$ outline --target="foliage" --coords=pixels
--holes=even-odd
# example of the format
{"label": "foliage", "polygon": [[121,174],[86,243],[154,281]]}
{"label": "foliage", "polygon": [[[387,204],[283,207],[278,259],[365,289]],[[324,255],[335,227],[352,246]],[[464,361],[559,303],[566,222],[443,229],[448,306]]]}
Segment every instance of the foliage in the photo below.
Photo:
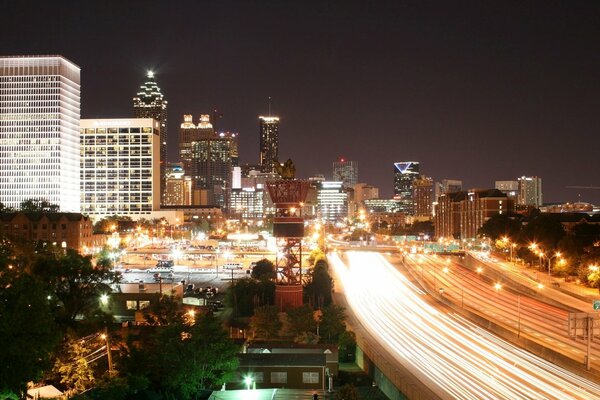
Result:
{"label": "foliage", "polygon": [[120,276],[105,265],[99,263],[95,268],[91,262],[91,257],[81,255],[72,249],[68,249],[66,255],[57,257],[49,256],[38,258],[33,266],[33,271],[47,284],[47,288],[53,299],[57,321],[68,326],[73,324],[77,316],[90,316],[98,312],[100,296],[111,292],[110,283],[117,283]]}
{"label": "foliage", "polygon": [[144,317],[149,324],[154,325],[167,325],[181,321],[184,313],[180,301],[174,296],[162,295],[158,302],[151,302],[150,306],[144,310]]}
{"label": "foliage", "polygon": [[250,317],[254,312],[255,307],[270,305],[274,304],[275,284],[270,281],[258,281],[248,278],[244,278],[236,281],[227,292],[226,297],[227,304],[233,308],[233,315],[236,317]]}
{"label": "foliage", "polygon": [[266,280],[267,281],[275,279],[275,267],[272,261],[265,258],[258,261],[253,268],[251,273],[251,277],[258,280],[262,281]]}
{"label": "foliage", "polygon": [[521,227],[521,221],[518,217],[505,214],[498,214],[493,216],[484,223],[481,228],[479,228],[478,234],[484,236],[491,238],[493,240],[501,239],[505,237],[512,238],[511,242],[518,237]]}
{"label": "foliage", "polygon": [[316,322],[313,309],[308,305],[304,305],[299,307],[288,310],[286,316],[282,334],[285,336],[289,336],[295,338],[295,339],[307,333],[316,333]]}
{"label": "foliage", "polygon": [[520,235],[520,242],[526,245],[530,243],[537,243],[541,248],[550,249],[556,248],[561,239],[565,236],[565,231],[562,225],[555,216],[546,214],[540,214],[528,222],[522,229]]}
{"label": "foliage", "polygon": [[304,291],[307,301],[315,308],[325,307],[332,302],[333,280],[329,274],[328,269],[328,265],[326,260],[319,260],[308,274],[308,280],[304,287]]}
{"label": "foliage", "polygon": [[254,314],[250,321],[250,326],[254,333],[255,338],[269,339],[277,336],[282,324],[279,318],[277,306],[264,306],[262,307],[258,307],[254,310]]}
{"label": "foliage", "polygon": [[337,343],[342,335],[346,330],[345,320],[346,316],[344,307],[336,305],[333,303],[323,308],[319,322],[319,333],[322,342],[329,343]]}
{"label": "foliage", "polygon": [[340,335],[339,340],[339,352],[340,362],[353,362],[355,358],[356,346],[356,338],[354,332],[346,331]]}
{"label": "foliage", "polygon": [[28,381],[38,379],[43,370],[48,367],[52,351],[59,339],[59,332],[56,328],[48,302],[47,296],[42,283],[30,275],[21,273],[8,269],[7,264],[0,264],[0,343],[4,343],[0,348],[0,393],[7,392],[19,393],[23,391]]}
{"label": "foliage", "polygon": [[334,399],[337,400],[360,400],[360,397],[358,391],[354,386],[350,384],[347,384],[337,389]]}
{"label": "foliage", "polygon": [[55,363],[54,371],[61,375],[60,383],[66,385],[70,392],[78,393],[83,392],[94,384],[95,380],[92,368],[89,361],[89,356],[91,351],[81,339],[70,339],[65,344],[65,351],[61,353],[62,357],[58,358]]}
{"label": "foliage", "polygon": [[29,199],[20,203],[19,209],[23,212],[48,212],[55,213],[60,211],[60,207],[45,200],[41,199]]}
{"label": "foliage", "polygon": [[317,262],[322,260],[326,261],[326,257],[325,253],[320,249],[322,248],[314,248],[309,255],[308,259],[308,263],[309,265],[313,265]]}
{"label": "foliage", "polygon": [[237,354],[239,350],[237,346],[227,338],[226,332],[222,327],[217,319],[211,316],[199,316],[193,325],[175,324],[161,329],[158,334],[152,351],[153,359],[148,367],[153,370],[154,384],[168,392],[178,399],[192,399],[200,389],[210,389],[220,387],[225,382],[231,378],[238,365]]}

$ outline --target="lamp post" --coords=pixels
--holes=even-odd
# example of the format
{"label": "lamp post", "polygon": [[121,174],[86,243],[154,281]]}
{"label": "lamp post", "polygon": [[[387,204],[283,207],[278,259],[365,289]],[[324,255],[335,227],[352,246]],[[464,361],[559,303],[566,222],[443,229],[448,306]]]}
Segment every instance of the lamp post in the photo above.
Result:
{"label": "lamp post", "polygon": [[551,276],[551,262],[553,258],[559,257],[559,259],[562,255],[562,253],[560,252],[554,252],[556,253],[552,256],[548,257],[548,275]]}

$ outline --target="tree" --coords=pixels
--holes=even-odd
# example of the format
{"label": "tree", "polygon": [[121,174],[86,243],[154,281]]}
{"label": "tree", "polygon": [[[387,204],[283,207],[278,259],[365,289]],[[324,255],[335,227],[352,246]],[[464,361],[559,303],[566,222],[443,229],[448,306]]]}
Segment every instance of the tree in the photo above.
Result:
{"label": "tree", "polygon": [[335,400],[360,400],[360,397],[358,391],[354,386],[350,384],[346,384],[338,389],[335,394]]}
{"label": "tree", "polygon": [[19,209],[23,212],[47,212],[54,213],[59,212],[60,208],[58,205],[54,204],[42,199],[29,199],[20,203]]}
{"label": "tree", "polygon": [[77,393],[81,393],[93,385],[95,381],[94,374],[90,362],[91,358],[88,357],[92,351],[86,345],[84,341],[80,339],[69,339],[65,344],[65,351],[60,353],[63,355],[55,361],[54,371],[58,373],[61,377],[60,382],[66,385],[70,392]]}
{"label": "tree", "polygon": [[194,398],[200,390],[218,388],[225,382],[231,379],[239,363],[237,356],[239,347],[227,338],[227,334],[217,319],[211,316],[199,316],[193,325],[176,324],[163,328],[159,332],[155,341],[155,347],[152,349],[154,360],[150,366],[154,371],[154,377],[160,381],[154,383],[175,398],[187,400]]}
{"label": "tree", "polygon": [[183,310],[181,304],[175,296],[162,295],[158,302],[151,303],[149,307],[144,310],[144,317],[149,324],[154,325],[167,325],[181,321],[183,314]]}
{"label": "tree", "polygon": [[74,250],[68,249],[65,256],[46,255],[38,258],[33,266],[33,270],[47,285],[47,289],[50,293],[55,308],[56,318],[59,323],[69,326],[73,324],[77,316],[91,316],[99,310],[101,296],[111,292],[110,284],[119,282],[119,275],[103,264],[92,265],[90,256],[82,256]]}
{"label": "tree", "polygon": [[510,216],[506,214],[496,214],[486,221],[478,231],[478,234],[491,238],[494,241],[506,237],[516,239],[518,236],[521,229],[521,220],[514,216]]}
{"label": "tree", "polygon": [[540,214],[532,219],[525,225],[521,231],[520,240],[523,244],[536,243],[543,249],[549,250],[557,248],[560,241],[565,235],[565,231],[562,225],[555,216],[546,214]]}
{"label": "tree", "polygon": [[33,276],[12,270],[0,262],[0,343],[4,344],[0,348],[0,393],[6,393],[21,394],[25,389],[27,382],[38,379],[43,371],[50,365],[50,356],[59,339],[59,331],[55,325],[43,284]]}
{"label": "tree", "polygon": [[328,265],[326,260],[320,260],[315,263],[315,265],[308,275],[308,281],[305,285],[304,289],[305,295],[309,303],[315,308],[325,307],[330,304],[332,300],[333,280],[328,272]]}
{"label": "tree", "polygon": [[286,322],[284,328],[284,335],[294,337],[292,338],[297,338],[307,333],[312,333],[316,334],[316,322],[314,316],[312,307],[308,305],[304,305],[299,307],[287,310]]}
{"label": "tree", "polygon": [[342,335],[346,330],[345,318],[346,318],[344,307],[336,305],[332,303],[322,309],[321,317],[319,323],[319,332],[322,342],[329,343],[337,343]]}
{"label": "tree", "polygon": [[267,280],[271,280],[275,279],[275,267],[272,261],[265,258],[258,261],[253,268],[251,273],[251,277],[260,281]]}
{"label": "tree", "polygon": [[233,309],[233,316],[238,317],[248,317],[253,315],[255,307],[270,305],[274,303],[275,284],[269,280],[258,281],[248,278],[244,278],[236,281],[227,292],[226,297],[226,301]]}
{"label": "tree", "polygon": [[250,320],[250,326],[256,338],[269,339],[277,336],[282,324],[279,318],[277,306],[264,306],[263,307],[259,307],[254,310],[254,314]]}
{"label": "tree", "polygon": [[346,331],[340,335],[339,340],[339,362],[355,362],[356,344],[356,338],[354,332]]}

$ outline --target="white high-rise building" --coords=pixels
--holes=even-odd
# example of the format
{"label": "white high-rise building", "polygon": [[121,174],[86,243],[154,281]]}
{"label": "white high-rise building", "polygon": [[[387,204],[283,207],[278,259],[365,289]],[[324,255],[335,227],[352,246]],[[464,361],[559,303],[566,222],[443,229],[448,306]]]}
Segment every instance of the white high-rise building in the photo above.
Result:
{"label": "white high-rise building", "polygon": [[534,206],[539,208],[543,204],[542,187],[542,178],[535,176],[529,177],[523,176],[518,179],[519,187],[518,198],[518,205],[527,205]]}
{"label": "white high-rise building", "polygon": [[113,215],[129,216],[133,218],[159,210],[160,204],[160,121],[148,118],[134,118],[130,119],[81,119],[81,210],[95,219]]}
{"label": "white high-rise building", "polygon": [[80,68],[62,56],[12,56],[0,58],[0,202],[9,207],[18,208],[23,201],[31,199],[44,200],[59,206],[62,212],[80,212],[80,137],[79,133],[80,115]]}

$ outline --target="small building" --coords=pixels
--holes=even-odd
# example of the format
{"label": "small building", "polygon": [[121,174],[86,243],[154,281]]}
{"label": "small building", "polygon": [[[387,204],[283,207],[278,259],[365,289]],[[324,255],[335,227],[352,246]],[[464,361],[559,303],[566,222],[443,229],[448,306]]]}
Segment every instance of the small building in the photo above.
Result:
{"label": "small building", "polygon": [[282,388],[324,390],[327,378],[326,371],[326,354],[285,354],[263,353],[247,353],[238,355],[240,362],[237,379],[227,386],[244,388],[246,384],[246,377],[252,382],[252,386],[258,389],[267,388]]}
{"label": "small building", "polygon": [[337,344],[311,344],[284,342],[253,341],[247,345],[247,353],[262,353],[285,354],[325,354],[326,358],[327,373],[333,376],[337,376],[339,369],[339,349]]}
{"label": "small building", "polygon": [[158,302],[162,295],[172,295],[181,300],[183,296],[183,286],[180,282],[164,281],[157,283],[127,283],[114,285],[114,290],[106,302],[102,304],[103,310],[112,314],[118,322],[132,321],[138,323],[144,323],[146,321],[143,315],[145,309]]}

